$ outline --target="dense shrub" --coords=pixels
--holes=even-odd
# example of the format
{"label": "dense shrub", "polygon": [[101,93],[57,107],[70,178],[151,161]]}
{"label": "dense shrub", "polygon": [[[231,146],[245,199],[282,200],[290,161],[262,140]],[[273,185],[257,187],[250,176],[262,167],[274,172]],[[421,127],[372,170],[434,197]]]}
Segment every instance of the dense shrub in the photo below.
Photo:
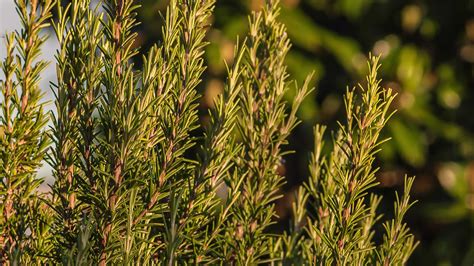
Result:
{"label": "dense shrub", "polygon": [[[0,175],[1,179],[0,262],[7,265],[30,264],[189,264],[276,264],[397,265],[406,263],[416,244],[402,218],[412,204],[408,195],[414,179],[406,178],[404,192],[394,204],[394,218],[382,222],[385,231],[380,241],[374,240],[375,226],[382,218],[376,210],[381,198],[370,191],[377,184],[373,162],[382,142],[378,136],[392,113],[389,108],[394,96],[390,90],[381,88],[377,77],[378,59],[371,56],[366,84],[347,91],[345,98],[347,119],[333,135],[333,142],[326,149],[323,144],[324,126],[315,126],[315,146],[309,166],[311,177],[298,191],[293,204],[293,221],[289,231],[279,234],[271,230],[275,215],[274,205],[285,179],[279,170],[284,162],[286,139],[298,123],[296,115],[300,104],[312,89],[308,87],[311,75],[301,87],[288,80],[284,59],[291,46],[283,25],[278,21],[278,1],[268,1],[260,11],[250,15],[250,35],[237,45],[233,66],[228,66],[228,79],[224,90],[215,100],[207,122],[199,123],[197,86],[205,69],[203,57],[206,32],[214,6],[213,0],[173,0],[164,15],[163,40],[151,48],[143,59],[143,68],[137,69],[130,60],[137,54],[133,29],[137,24],[135,16],[136,5],[130,0],[106,1],[102,6],[92,6],[91,0],[75,0],[65,6],[56,4],[57,18],[52,25],[60,46],[56,56],[57,81],[50,87],[54,91],[56,111],[51,114],[52,127],[46,131],[47,116],[44,112],[38,80],[46,62],[36,60],[44,39],[38,32],[47,26],[54,4],[49,0],[17,0],[17,6],[24,29],[6,36],[7,57],[1,65],[5,78],[1,81],[2,101],[0,132]],[[52,167],[55,181],[49,193],[41,194],[37,189],[42,181],[35,173],[45,158]],[[288,104],[283,96],[291,86],[297,86],[297,96]],[[200,127],[204,134],[196,133]]]}

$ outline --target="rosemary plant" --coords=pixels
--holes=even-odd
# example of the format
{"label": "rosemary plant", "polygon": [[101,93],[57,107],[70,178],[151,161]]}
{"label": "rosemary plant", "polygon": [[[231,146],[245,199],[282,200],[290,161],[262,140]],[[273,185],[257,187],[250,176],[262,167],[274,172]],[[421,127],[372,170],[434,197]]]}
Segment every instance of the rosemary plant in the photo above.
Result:
{"label": "rosemary plant", "polygon": [[[304,208],[305,203],[310,197],[312,208],[308,216],[306,230],[310,238],[302,243],[303,255],[311,264],[362,265],[367,264],[388,265],[393,264],[400,265],[405,263],[416,246],[413,236],[408,231],[401,219],[412,204],[409,199],[409,194],[414,178],[405,178],[405,191],[401,199],[397,198],[395,205],[395,218],[384,223],[386,233],[382,245],[377,245],[373,240],[375,224],[381,217],[376,210],[382,198],[369,191],[377,184],[375,175],[378,169],[373,167],[373,162],[381,144],[387,140],[379,140],[380,132],[393,113],[389,113],[389,107],[394,98],[392,91],[380,88],[380,82],[377,78],[378,57],[371,57],[369,64],[369,72],[366,86],[359,85],[362,92],[360,98],[356,96],[355,90],[348,90],[345,95],[346,123],[340,125],[339,131],[334,135],[331,153],[326,156],[322,152],[324,144],[323,137],[325,126],[316,126],[314,130],[315,140],[315,148],[311,158],[310,167],[311,176],[306,186],[306,190],[301,192],[298,208]],[[404,249],[399,252],[392,252],[398,249]],[[302,218],[299,214],[299,223]]]}
{"label": "rosemary plant", "polygon": [[298,107],[309,91],[307,83],[299,90],[292,104],[290,113],[286,114],[286,103],[283,98],[289,87],[284,59],[290,47],[290,42],[286,35],[284,26],[276,20],[278,13],[277,3],[267,2],[262,11],[254,13],[249,20],[250,27],[241,79],[242,87],[240,95],[240,106],[241,114],[238,125],[243,147],[236,160],[237,175],[243,177],[243,181],[237,180],[231,180],[230,185],[234,190],[239,182],[243,182],[240,188],[241,196],[233,206],[233,215],[228,226],[226,260],[233,261],[239,265],[260,263],[268,259],[271,249],[270,245],[272,237],[267,230],[274,220],[274,201],[280,197],[279,190],[283,184],[284,179],[277,170],[283,159],[282,145],[286,144],[286,139],[296,125],[297,121],[296,114]]}
{"label": "rosemary plant", "polygon": [[49,211],[41,199],[43,196],[37,190],[42,180],[35,175],[47,151],[49,141],[45,129],[47,119],[41,101],[42,90],[39,86],[40,74],[48,62],[37,60],[46,37],[40,35],[41,29],[47,27],[52,5],[52,1],[30,1],[19,0],[15,2],[21,21],[21,30],[6,35],[6,45],[7,55],[2,64],[4,79],[0,82],[1,96],[0,129],[0,264],[10,263],[16,265],[42,261],[41,256],[47,254],[50,248],[48,234],[48,222]]}
{"label": "rosemary plant", "polygon": [[[291,102],[285,101],[285,95],[293,84],[288,78],[284,61],[291,44],[283,26],[278,20],[278,1],[267,1],[262,10],[254,13],[249,18],[250,30],[246,39],[236,45],[234,63],[228,67],[228,77],[223,93],[216,98],[203,134],[199,136],[198,87],[205,68],[203,57],[206,33],[215,4],[215,0],[172,0],[164,16],[163,39],[144,55],[141,70],[132,61],[138,53],[135,33],[137,4],[131,0],[113,0],[96,3],[89,0],[72,0],[65,5],[59,1],[55,5],[57,18],[52,24],[60,47],[56,55],[57,81],[53,84],[56,112],[51,115],[52,125],[49,135],[45,128],[47,121],[40,102],[39,74],[46,62],[34,62],[45,39],[38,34],[40,29],[46,27],[54,4],[50,1],[18,0],[17,4],[24,30],[6,36],[7,58],[1,63],[5,79],[1,81],[2,101],[0,132],[1,183],[0,264],[11,265],[37,263],[76,265],[220,264],[243,265],[265,264],[405,264],[416,244],[402,218],[411,205],[409,194],[413,179],[406,179],[405,192],[395,203],[395,219],[384,222],[385,234],[381,244],[374,241],[374,225],[381,219],[376,209],[381,199],[369,190],[377,185],[373,162],[380,145],[379,134],[390,116],[389,107],[394,97],[390,91],[379,87],[377,58],[372,58],[366,86],[361,86],[361,99],[352,89],[346,93],[347,120],[334,135],[332,152],[323,155],[323,126],[315,127],[315,147],[310,164],[311,175],[305,186],[299,189],[294,204],[294,221],[289,231],[282,234],[272,232],[270,226],[276,221],[275,200],[280,197],[285,178],[278,170],[286,153],[282,150],[291,132],[298,123],[297,112],[300,104],[311,90],[308,77]],[[48,197],[36,191],[41,181],[35,172],[48,152],[47,161],[52,166],[55,182]]]}

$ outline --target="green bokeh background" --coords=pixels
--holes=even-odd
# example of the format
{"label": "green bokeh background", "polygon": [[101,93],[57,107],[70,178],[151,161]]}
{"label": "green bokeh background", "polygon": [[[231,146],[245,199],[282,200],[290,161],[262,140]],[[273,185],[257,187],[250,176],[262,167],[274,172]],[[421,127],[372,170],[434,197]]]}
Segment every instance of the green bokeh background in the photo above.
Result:
{"label": "green bokeh background", "polygon": [[[398,110],[383,134],[393,139],[382,147],[377,163],[381,168],[378,175],[380,185],[377,190],[388,202],[381,207],[388,218],[392,207],[388,200],[393,199],[393,188],[399,189],[405,173],[417,176],[412,196],[420,202],[410,211],[407,220],[420,244],[410,262],[413,265],[472,265],[474,261],[474,15],[474,0],[434,0],[430,1],[384,0],[282,0],[281,21],[286,24],[293,46],[287,58],[288,72],[299,85],[310,71],[315,71],[314,85],[317,90],[303,103],[299,116],[303,121],[292,136],[289,148],[298,151],[286,158],[285,173],[289,180],[284,192],[286,196],[278,203],[277,210],[280,217],[280,229],[284,227],[288,219],[292,190],[308,177],[307,164],[312,144],[312,125],[322,123],[335,130],[337,120],[344,117],[342,95],[347,88],[363,81],[367,70],[366,60],[369,53],[381,56],[383,65],[380,71],[384,87],[391,87],[398,95],[393,108]],[[209,66],[202,83],[202,114],[205,121],[205,109],[211,105],[213,96],[221,91],[226,74],[224,61],[232,64],[233,49],[239,35],[243,39],[247,30],[247,15],[261,6],[263,0],[218,0],[211,27],[207,38],[211,44],[207,47],[206,59]],[[138,29],[139,37],[137,43],[145,53],[153,43],[159,42],[162,22],[159,13],[165,10],[168,1],[140,0],[139,19],[142,23]],[[294,96],[289,92],[288,100]]]}

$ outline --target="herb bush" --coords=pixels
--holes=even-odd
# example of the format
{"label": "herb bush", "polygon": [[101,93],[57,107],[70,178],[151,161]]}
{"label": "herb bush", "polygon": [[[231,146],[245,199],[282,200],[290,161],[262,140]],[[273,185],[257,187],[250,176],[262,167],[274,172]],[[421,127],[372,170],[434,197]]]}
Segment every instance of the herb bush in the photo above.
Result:
{"label": "herb bush", "polygon": [[[312,89],[308,86],[311,75],[301,87],[288,79],[284,59],[291,46],[283,25],[278,20],[278,1],[267,1],[263,8],[249,17],[250,33],[236,45],[234,63],[228,67],[228,79],[224,90],[215,100],[206,123],[200,124],[198,113],[199,94],[196,88],[205,69],[203,56],[206,45],[205,37],[215,2],[211,0],[172,0],[164,16],[163,39],[145,54],[141,70],[134,67],[131,59],[137,55],[135,26],[137,5],[131,0],[117,0],[94,4],[89,0],[74,0],[65,5],[47,0],[15,0],[23,29],[5,36],[7,56],[2,62],[0,129],[0,202],[0,263],[5,265],[52,264],[78,265],[135,264],[221,264],[244,265],[262,264],[293,265],[396,265],[405,264],[417,244],[402,219],[412,204],[409,194],[414,178],[406,178],[403,194],[395,198],[393,219],[383,220],[377,209],[381,199],[370,190],[377,185],[374,159],[382,142],[378,135],[392,114],[390,104],[395,97],[389,89],[380,88],[377,76],[378,58],[371,56],[366,84],[347,91],[344,99],[347,117],[333,135],[331,144],[325,147],[323,141],[326,127],[317,125],[314,130],[314,148],[309,165],[311,175],[295,196],[293,204],[293,220],[289,230],[279,234],[269,228],[275,221],[275,200],[279,198],[285,179],[278,170],[284,162],[286,139],[298,123],[297,112],[301,103]],[[40,74],[48,62],[36,60],[46,39],[39,32],[51,23],[60,46],[55,58],[57,79],[51,86],[55,96],[55,112],[46,115],[41,101]],[[38,188],[43,181],[35,173],[44,160],[52,166],[55,181],[49,193],[39,193]],[[297,95],[290,103],[283,96],[291,86],[297,86]],[[378,223],[384,226],[379,240],[374,239]],[[53,8],[58,19],[50,20]],[[200,127],[204,134],[195,134]]]}

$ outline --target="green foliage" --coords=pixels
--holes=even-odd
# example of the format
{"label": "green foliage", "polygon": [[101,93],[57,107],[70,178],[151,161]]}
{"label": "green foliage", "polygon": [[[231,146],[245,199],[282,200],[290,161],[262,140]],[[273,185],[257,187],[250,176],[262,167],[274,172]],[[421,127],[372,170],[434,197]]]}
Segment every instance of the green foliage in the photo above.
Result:
{"label": "green foliage", "polygon": [[[283,25],[277,21],[278,11],[274,4],[266,4],[262,11],[253,14],[250,19],[250,31],[246,46],[245,63],[242,70],[241,82],[243,86],[240,95],[240,103],[241,115],[239,119],[238,127],[243,147],[236,161],[237,175],[243,178],[240,197],[234,205],[232,222],[228,226],[229,233],[228,246],[229,250],[236,251],[235,260],[238,265],[247,264],[254,264],[260,262],[271,253],[270,241],[273,237],[266,233],[268,227],[273,223],[272,219],[275,215],[273,208],[275,200],[280,197],[280,189],[285,179],[278,172],[278,168],[281,164],[283,157],[282,145],[286,144],[286,139],[297,123],[296,112],[301,102],[308,93],[308,83],[304,85],[293,102],[290,113],[286,114],[286,103],[283,98],[289,87],[284,59],[289,49],[290,45]],[[229,187],[234,188],[240,180],[232,180]]]}
{"label": "green foliage", "polygon": [[42,180],[36,176],[37,169],[41,164],[49,143],[45,130],[47,118],[43,110],[43,105],[40,101],[42,91],[39,85],[40,73],[45,67],[48,62],[36,60],[40,53],[40,48],[46,38],[39,35],[41,29],[48,26],[52,1],[30,1],[17,0],[16,4],[22,25],[22,30],[6,35],[7,58],[2,62],[3,79],[0,83],[2,101],[0,115],[0,226],[0,265],[9,262],[15,265],[35,262],[40,263],[51,248],[48,231],[49,223],[48,219],[49,211],[41,200],[43,196],[37,190]]}
{"label": "green foliage", "polygon": [[[377,189],[386,199],[392,197],[390,187],[402,187],[404,172],[419,176],[414,183],[413,193],[421,201],[409,215],[413,230],[424,244],[415,251],[412,263],[418,265],[448,264],[452,265],[471,264],[474,259],[474,241],[472,234],[474,222],[472,192],[474,145],[474,120],[472,104],[474,97],[473,83],[474,43],[473,24],[474,0],[450,1],[429,1],[317,0],[282,0],[280,19],[286,26],[292,45],[286,59],[290,78],[302,82],[308,73],[315,72],[314,84],[319,88],[303,102],[298,115],[303,122],[290,137],[291,147],[298,152],[287,161],[286,170],[289,178],[284,190],[284,198],[291,197],[307,173],[307,167],[301,162],[306,160],[310,145],[311,133],[310,129],[315,122],[325,124],[330,131],[337,128],[336,120],[343,120],[345,85],[362,80],[367,72],[366,57],[368,51],[381,56],[382,66],[377,73],[383,78],[382,86],[390,87],[398,95],[391,106],[397,109],[397,115],[392,118],[382,132],[382,138],[393,138],[382,145],[376,161],[381,168],[377,175],[381,184]],[[230,59],[229,46],[236,36],[247,33],[245,18],[250,10],[256,10],[263,1],[251,0],[220,0],[215,11],[214,27],[210,30],[209,37],[213,44],[208,47],[207,57],[210,72],[203,79],[208,89],[224,76],[223,58]],[[152,26],[157,19],[146,12],[154,1],[144,1],[142,19]],[[158,39],[148,27],[139,28],[145,45]],[[289,204],[283,202],[276,208],[283,209],[279,222],[285,222],[289,217]],[[389,212],[389,205],[382,200],[380,208],[385,212]],[[291,99],[295,94],[291,89],[287,99]],[[326,134],[325,142],[329,143],[331,134]]]}
{"label": "green foliage", "polygon": [[[405,264],[416,244],[402,218],[411,205],[408,194],[414,179],[407,179],[404,195],[395,202],[395,218],[384,223],[386,232],[380,245],[373,241],[375,223],[381,218],[376,210],[381,197],[373,195],[370,189],[377,185],[373,162],[380,145],[379,134],[390,116],[389,107],[394,97],[390,91],[379,87],[377,58],[371,60],[367,87],[362,87],[362,97],[358,101],[354,89],[346,93],[347,122],[335,134],[331,153],[323,155],[323,127],[317,126],[315,132],[315,148],[310,165],[311,176],[306,185],[298,191],[294,205],[294,224],[282,235],[270,231],[276,216],[274,207],[286,179],[279,170],[283,165],[288,136],[298,123],[297,110],[310,91],[310,75],[289,104],[284,97],[293,85],[289,80],[284,63],[290,46],[285,27],[278,20],[278,1],[268,1],[261,10],[251,15],[249,36],[236,47],[233,66],[227,68],[228,78],[223,92],[214,101],[203,134],[199,134],[198,87],[204,70],[205,35],[215,4],[213,0],[173,0],[165,13],[162,42],[153,46],[144,56],[142,69],[135,67],[131,60],[138,54],[135,34],[137,5],[131,0],[106,1],[93,6],[90,0],[74,0],[64,6],[57,2],[57,20],[52,24],[60,46],[56,56],[57,81],[53,86],[56,110],[51,119],[53,124],[48,138],[44,129],[47,119],[39,102],[40,90],[37,84],[44,62],[32,64],[44,39],[38,36],[38,30],[45,27],[52,5],[50,1],[40,2],[17,2],[25,31],[8,36],[7,43],[8,57],[3,61],[1,145],[2,212],[1,217],[1,262],[10,265],[34,263],[77,265],[100,264],[217,264],[248,265],[268,263],[283,264]],[[50,196],[42,196],[36,190],[41,182],[35,174],[47,151],[49,138],[53,143],[47,159],[52,167],[55,180]],[[14,41],[19,45],[18,57],[14,60]]]}
{"label": "green foliage", "polygon": [[[307,194],[302,198],[309,196],[312,200],[313,215],[309,214],[307,232],[311,236],[311,240],[303,244],[303,252],[307,258],[315,264],[359,265],[370,264],[384,265],[395,264],[405,264],[416,246],[413,237],[406,230],[406,226],[401,219],[411,205],[409,201],[409,194],[414,178],[407,178],[404,196],[395,202],[395,219],[385,222],[386,235],[381,246],[376,245],[373,240],[375,233],[373,228],[377,221],[381,218],[377,211],[381,198],[369,191],[377,184],[375,175],[378,169],[373,167],[373,162],[380,146],[385,140],[379,141],[379,134],[390,116],[389,107],[394,98],[391,91],[379,87],[380,82],[377,78],[378,58],[372,57],[369,66],[369,73],[366,87],[360,86],[362,94],[359,100],[353,90],[348,90],[345,97],[347,120],[345,124],[340,124],[339,130],[333,137],[333,145],[331,153],[326,157],[322,153],[324,144],[323,137],[326,127],[318,126],[314,129],[315,141],[315,148],[311,158],[310,169],[311,175],[307,186]],[[305,201],[301,200],[301,209]]]}

